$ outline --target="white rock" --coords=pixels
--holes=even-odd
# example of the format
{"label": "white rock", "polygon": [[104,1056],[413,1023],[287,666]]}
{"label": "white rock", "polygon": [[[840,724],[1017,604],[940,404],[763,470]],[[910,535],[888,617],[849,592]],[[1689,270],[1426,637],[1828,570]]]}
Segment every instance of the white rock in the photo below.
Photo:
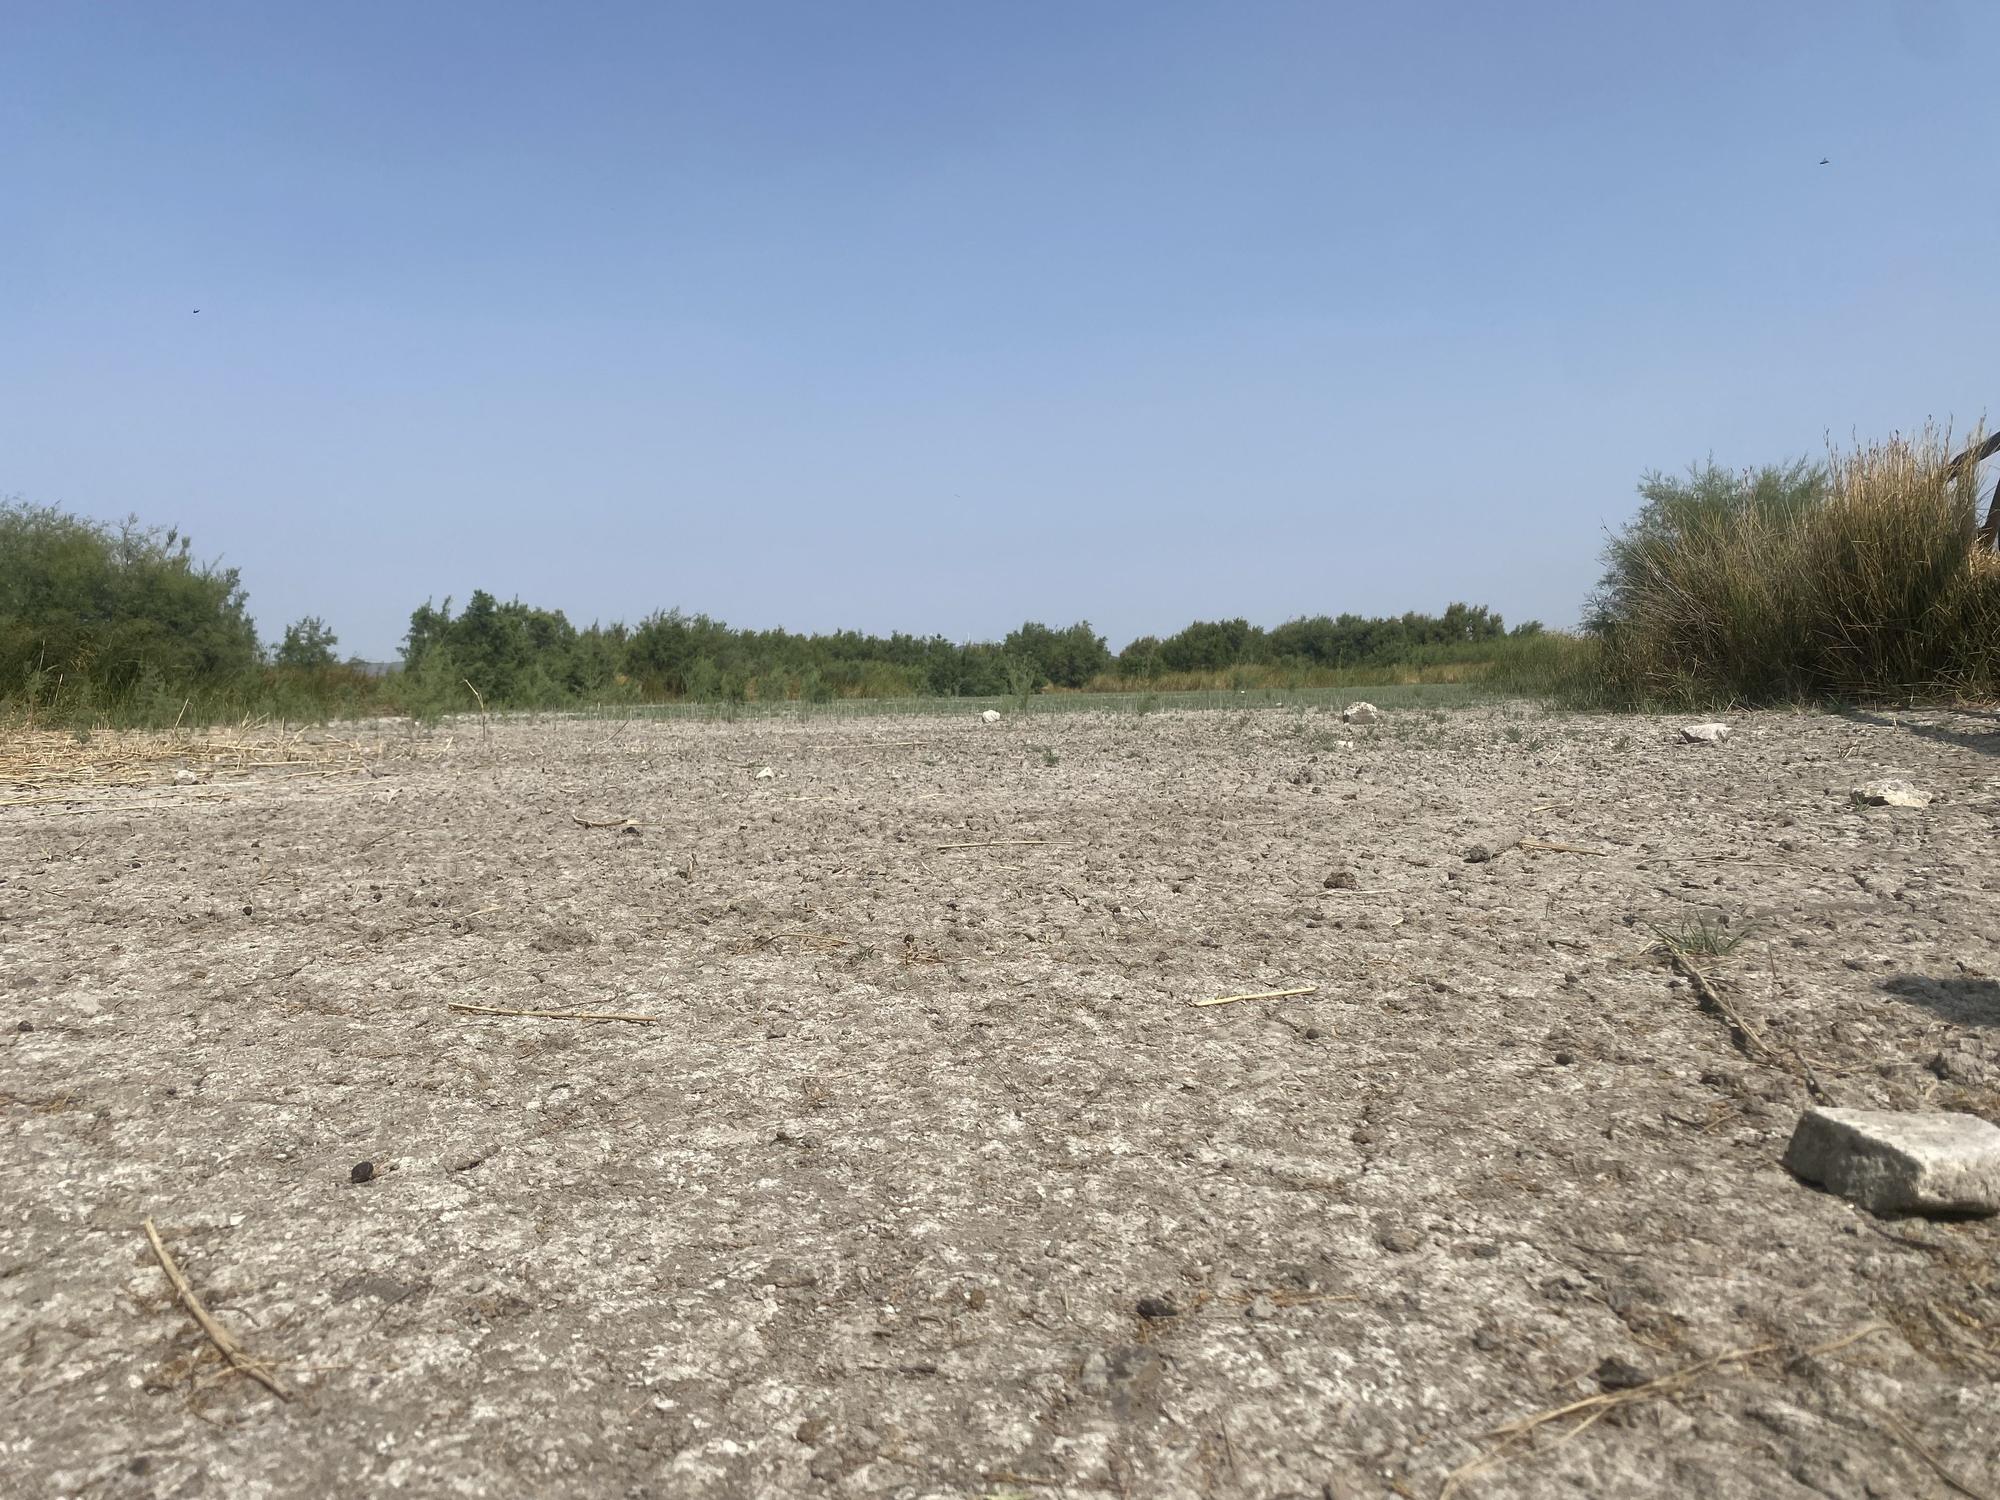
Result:
{"label": "white rock", "polygon": [[1925,808],[1931,803],[1932,795],[1915,787],[1911,782],[1901,778],[1883,778],[1854,789],[1851,794],[1854,801],[1861,805],[1906,808]]}
{"label": "white rock", "polygon": [[774,779],[777,775],[773,767],[767,765],[760,768],[755,774],[755,779],[762,780]]}
{"label": "white rock", "polygon": [[982,712],[981,718],[984,722],[989,724],[999,722],[1002,716],[997,710],[989,709]]}
{"label": "white rock", "polygon": [[1803,1180],[1818,1183],[1879,1215],[1910,1212],[1993,1214],[2000,1211],[2000,1128],[1972,1114],[1936,1112],[1811,1109],[1802,1117],[1783,1158],[1785,1167]]}
{"label": "white rock", "polygon": [[200,780],[199,776],[183,767],[176,770],[173,782],[177,785],[192,785],[199,784]]}
{"label": "white rock", "polygon": [[1683,742],[1690,743],[1719,744],[1730,736],[1732,730],[1725,724],[1713,721],[1683,726],[1680,732]]}
{"label": "white rock", "polygon": [[1356,724],[1372,724],[1380,719],[1382,713],[1373,705],[1366,702],[1357,702],[1344,708],[1341,716],[1343,723]]}

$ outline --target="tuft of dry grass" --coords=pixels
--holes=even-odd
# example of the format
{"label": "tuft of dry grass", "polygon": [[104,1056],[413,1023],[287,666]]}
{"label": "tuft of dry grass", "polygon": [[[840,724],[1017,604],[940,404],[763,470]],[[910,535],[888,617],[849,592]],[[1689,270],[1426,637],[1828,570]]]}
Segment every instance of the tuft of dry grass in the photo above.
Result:
{"label": "tuft of dry grass", "polygon": [[1598,605],[1608,675],[1627,698],[1674,704],[1977,697],[2000,689],[2000,560],[1978,535],[1978,467],[1950,463],[1955,446],[1946,430],[1929,425],[1919,433],[1831,453],[1825,463],[1735,476],[1709,466],[1680,481],[1648,476],[1642,515],[1609,549],[1610,569]]}

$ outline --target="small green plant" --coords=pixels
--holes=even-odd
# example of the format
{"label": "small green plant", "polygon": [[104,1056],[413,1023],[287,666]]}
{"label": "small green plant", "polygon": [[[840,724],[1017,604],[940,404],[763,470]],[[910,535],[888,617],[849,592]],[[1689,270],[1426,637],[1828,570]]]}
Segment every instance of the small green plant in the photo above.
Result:
{"label": "small green plant", "polygon": [[1503,732],[1505,739],[1510,743],[1520,744],[1525,736],[1519,724],[1508,724]]}
{"label": "small green plant", "polygon": [[1649,925],[1659,946],[1690,958],[1722,959],[1731,955],[1752,932],[1749,926],[1730,929],[1723,920],[1697,916],[1685,922],[1669,925]]}
{"label": "small green plant", "polygon": [[1032,747],[1039,749],[1043,765],[1051,767],[1056,766],[1060,761],[1053,747],[1043,746],[1041,747]]}

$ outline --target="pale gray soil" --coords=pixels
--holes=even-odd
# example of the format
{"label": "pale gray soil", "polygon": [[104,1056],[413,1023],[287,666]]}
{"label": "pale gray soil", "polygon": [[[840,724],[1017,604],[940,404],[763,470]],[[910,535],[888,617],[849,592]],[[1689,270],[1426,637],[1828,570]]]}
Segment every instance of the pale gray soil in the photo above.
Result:
{"label": "pale gray soil", "polygon": [[[1558,1447],[1566,1421],[1460,1486],[1462,1496],[1912,1497],[1949,1493],[1918,1447],[1975,1492],[2000,1486],[2000,1230],[1993,1221],[1883,1223],[1791,1179],[1777,1164],[1813,1071],[1841,1103],[2000,1111],[2000,722],[1977,715],[1740,715],[1722,748],[1678,745],[1672,720],[1553,716],[1526,707],[1392,715],[1362,731],[1319,712],[738,723],[462,722],[364,775],[168,785],[0,812],[0,1490],[11,1496],[1434,1496],[1501,1423],[1760,1345],[1617,1409]],[[1709,968],[1778,1061],[1753,1060],[1647,943],[1705,915],[1748,937]],[[299,1393],[289,1405],[218,1366],[146,1246],[148,1215],[218,1316]],[[1848,788],[1895,772],[1938,794],[1926,811],[1856,810]],[[448,1003],[648,1013],[658,1025],[599,1024],[455,1013]],[[1497,826],[1590,851],[1461,856]],[[1315,996],[1195,1009],[1193,999],[1309,983]],[[1045,843],[938,851],[994,837]]]}

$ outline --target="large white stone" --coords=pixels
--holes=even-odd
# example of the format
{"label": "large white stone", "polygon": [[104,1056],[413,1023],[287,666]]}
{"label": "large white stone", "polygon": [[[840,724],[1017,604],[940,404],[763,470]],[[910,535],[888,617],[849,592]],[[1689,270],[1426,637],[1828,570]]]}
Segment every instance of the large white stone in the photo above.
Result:
{"label": "large white stone", "polygon": [[1865,806],[1883,806],[1903,808],[1926,808],[1930,803],[1933,795],[1917,788],[1905,778],[1883,778],[1854,789],[1851,795],[1856,803]]}
{"label": "large white stone", "polygon": [[1353,724],[1371,724],[1377,722],[1381,716],[1380,711],[1372,704],[1365,702],[1357,702],[1346,707],[1341,714],[1343,722]]}
{"label": "large white stone", "polygon": [[1878,1215],[1913,1213],[2000,1213],[2000,1128],[1972,1114],[1811,1108],[1801,1119],[1782,1160],[1792,1174],[1857,1202]]}
{"label": "large white stone", "polygon": [[999,722],[1002,716],[997,710],[988,709],[982,712],[981,717],[984,722],[989,724]]}
{"label": "large white stone", "polygon": [[1690,743],[1719,744],[1730,736],[1731,731],[1728,725],[1713,721],[1683,726],[1680,732],[1683,741]]}

